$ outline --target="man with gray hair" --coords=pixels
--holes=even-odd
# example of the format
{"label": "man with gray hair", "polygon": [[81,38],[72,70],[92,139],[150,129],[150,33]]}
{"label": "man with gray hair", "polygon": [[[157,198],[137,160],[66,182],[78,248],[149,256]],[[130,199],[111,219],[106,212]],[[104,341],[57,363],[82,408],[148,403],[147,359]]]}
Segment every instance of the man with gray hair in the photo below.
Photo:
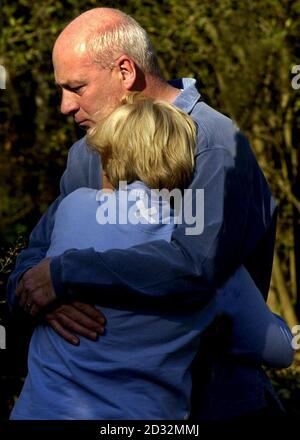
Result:
{"label": "man with gray hair", "polygon": [[[195,170],[191,184],[192,196],[188,201],[194,207],[195,189],[204,189],[205,197],[204,229],[202,235],[189,235],[185,234],[186,224],[177,225],[170,242],[159,240],[123,250],[116,249],[97,253],[93,248],[80,250],[72,249],[54,258],[44,258],[50,243],[55,213],[62,199],[79,187],[101,188],[101,164],[98,156],[87,148],[85,137],[74,144],[69,153],[67,167],[61,179],[61,195],[49,208],[31,234],[29,247],[20,254],[8,285],[8,297],[11,305],[20,306],[33,315],[55,298],[63,303],[46,315],[45,320],[61,336],[74,345],[80,343],[77,335],[95,339],[104,331],[104,317],[90,305],[75,301],[75,295],[80,289],[98,291],[99,301],[112,305],[121,299],[133,304],[137,301],[152,304],[204,307],[235,270],[243,264],[266,299],[269,287],[275,238],[276,207],[268,186],[246,139],[236,128],[230,119],[217,112],[203,102],[193,79],[182,79],[168,83],[161,76],[156,58],[146,32],[132,18],[117,10],[106,8],[96,8],[83,13],[69,24],[58,37],[53,50],[53,62],[56,82],[62,91],[61,112],[72,116],[78,125],[88,130],[118,106],[123,96],[130,91],[140,91],[145,95],[172,103],[191,115],[198,128]],[[247,365],[237,357],[232,358],[223,353],[216,359],[212,359],[212,378],[206,383],[201,382],[200,363],[195,361],[194,401],[193,416],[199,420],[213,420],[230,419],[267,408],[270,400],[277,406],[276,397],[268,380],[260,366]]]}

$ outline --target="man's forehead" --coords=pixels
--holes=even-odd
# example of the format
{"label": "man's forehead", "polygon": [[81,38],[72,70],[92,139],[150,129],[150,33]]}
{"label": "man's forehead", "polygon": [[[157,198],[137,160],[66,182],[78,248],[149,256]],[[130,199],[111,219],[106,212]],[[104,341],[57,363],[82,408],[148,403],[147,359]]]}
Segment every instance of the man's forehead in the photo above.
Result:
{"label": "man's forehead", "polygon": [[[58,85],[68,85],[72,84],[72,87],[79,85],[89,77],[95,76],[95,69],[98,75],[98,69],[87,48],[86,41],[82,38],[75,39],[71,43],[68,39],[64,38],[62,39],[58,39],[53,50],[53,61],[55,80]],[[70,44],[67,44],[68,40]]]}
{"label": "man's forehead", "polygon": [[89,58],[88,53],[87,46],[86,42],[82,40],[74,41],[69,41],[66,39],[61,40],[57,40],[54,46],[53,51],[53,61],[61,60],[72,58],[73,60],[78,59],[83,60]]}
{"label": "man's forehead", "polygon": [[66,85],[70,85],[74,86],[79,85],[84,81],[85,81],[91,72],[89,65],[86,65],[81,63],[77,63],[60,63],[54,64],[54,74],[56,83],[61,86]]}
{"label": "man's forehead", "polygon": [[77,71],[81,71],[92,68],[93,63],[91,58],[87,53],[84,47],[84,42],[82,45],[78,45],[76,48],[72,47],[67,48],[59,47],[53,51],[53,63],[55,72],[60,75],[64,75],[65,72],[68,75],[77,74]]}

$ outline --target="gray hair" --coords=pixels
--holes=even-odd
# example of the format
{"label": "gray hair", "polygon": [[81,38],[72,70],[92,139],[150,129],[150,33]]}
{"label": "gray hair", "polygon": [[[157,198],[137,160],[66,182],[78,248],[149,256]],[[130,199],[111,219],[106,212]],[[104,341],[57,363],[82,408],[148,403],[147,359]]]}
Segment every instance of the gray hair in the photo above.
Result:
{"label": "gray hair", "polygon": [[98,31],[92,31],[87,40],[87,48],[95,63],[99,64],[103,68],[111,67],[116,56],[123,54],[128,55],[137,65],[143,72],[151,74],[155,76],[161,76],[157,58],[147,33],[131,16],[121,13],[122,20],[118,23],[112,25],[100,26]]}

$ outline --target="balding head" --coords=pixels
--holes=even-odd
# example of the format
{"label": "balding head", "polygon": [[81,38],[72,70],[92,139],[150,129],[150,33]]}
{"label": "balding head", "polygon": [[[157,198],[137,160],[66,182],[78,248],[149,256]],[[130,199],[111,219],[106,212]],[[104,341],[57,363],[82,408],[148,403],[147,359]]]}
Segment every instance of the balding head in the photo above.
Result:
{"label": "balding head", "polygon": [[178,91],[161,78],[157,60],[146,32],[134,19],[118,10],[106,8],[97,8],[84,13],[68,24],[59,36],[55,44],[53,52],[53,59],[55,79],[62,92],[61,110],[63,114],[73,115],[76,122],[84,128],[90,128],[119,105],[123,96],[130,91],[142,91],[146,95],[166,100],[170,102],[177,96]]}
{"label": "balding head", "polygon": [[53,59],[55,79],[62,92],[61,110],[64,114],[73,115],[76,122],[84,128],[90,128],[120,104],[122,97],[130,90],[146,90],[152,78],[159,78],[155,74],[157,70],[153,61],[155,57],[146,33],[133,19],[120,11],[106,8],[98,8],[86,12],[68,24],[59,36],[55,44],[53,52]]}
{"label": "balding head", "polygon": [[144,73],[156,76],[160,76],[157,60],[147,34],[143,28],[131,17],[118,10],[109,8],[96,8],[85,12],[76,18],[66,26],[57,39],[54,47],[53,56],[64,53],[68,51],[80,56],[88,56],[92,62],[99,64],[102,67],[107,67],[120,55],[125,54],[129,56]]}
{"label": "balding head", "polygon": [[96,8],[85,12],[77,17],[66,26],[57,39],[54,46],[54,51],[64,49],[69,49],[71,48],[82,53],[85,49],[88,39],[89,41],[90,36],[96,33],[101,33],[106,29],[116,25],[122,22],[126,16],[120,11],[108,8]]}

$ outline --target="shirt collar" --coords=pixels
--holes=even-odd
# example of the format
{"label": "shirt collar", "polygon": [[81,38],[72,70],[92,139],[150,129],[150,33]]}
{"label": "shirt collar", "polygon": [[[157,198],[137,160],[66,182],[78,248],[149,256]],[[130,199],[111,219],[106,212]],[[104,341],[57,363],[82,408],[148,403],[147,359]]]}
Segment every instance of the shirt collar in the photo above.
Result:
{"label": "shirt collar", "polygon": [[181,78],[179,79],[171,80],[169,83],[174,87],[179,88],[177,89],[182,89],[181,93],[177,96],[173,102],[173,104],[181,109],[187,113],[191,113],[191,112],[196,104],[200,99],[201,95],[196,87],[196,80],[192,78]]}

